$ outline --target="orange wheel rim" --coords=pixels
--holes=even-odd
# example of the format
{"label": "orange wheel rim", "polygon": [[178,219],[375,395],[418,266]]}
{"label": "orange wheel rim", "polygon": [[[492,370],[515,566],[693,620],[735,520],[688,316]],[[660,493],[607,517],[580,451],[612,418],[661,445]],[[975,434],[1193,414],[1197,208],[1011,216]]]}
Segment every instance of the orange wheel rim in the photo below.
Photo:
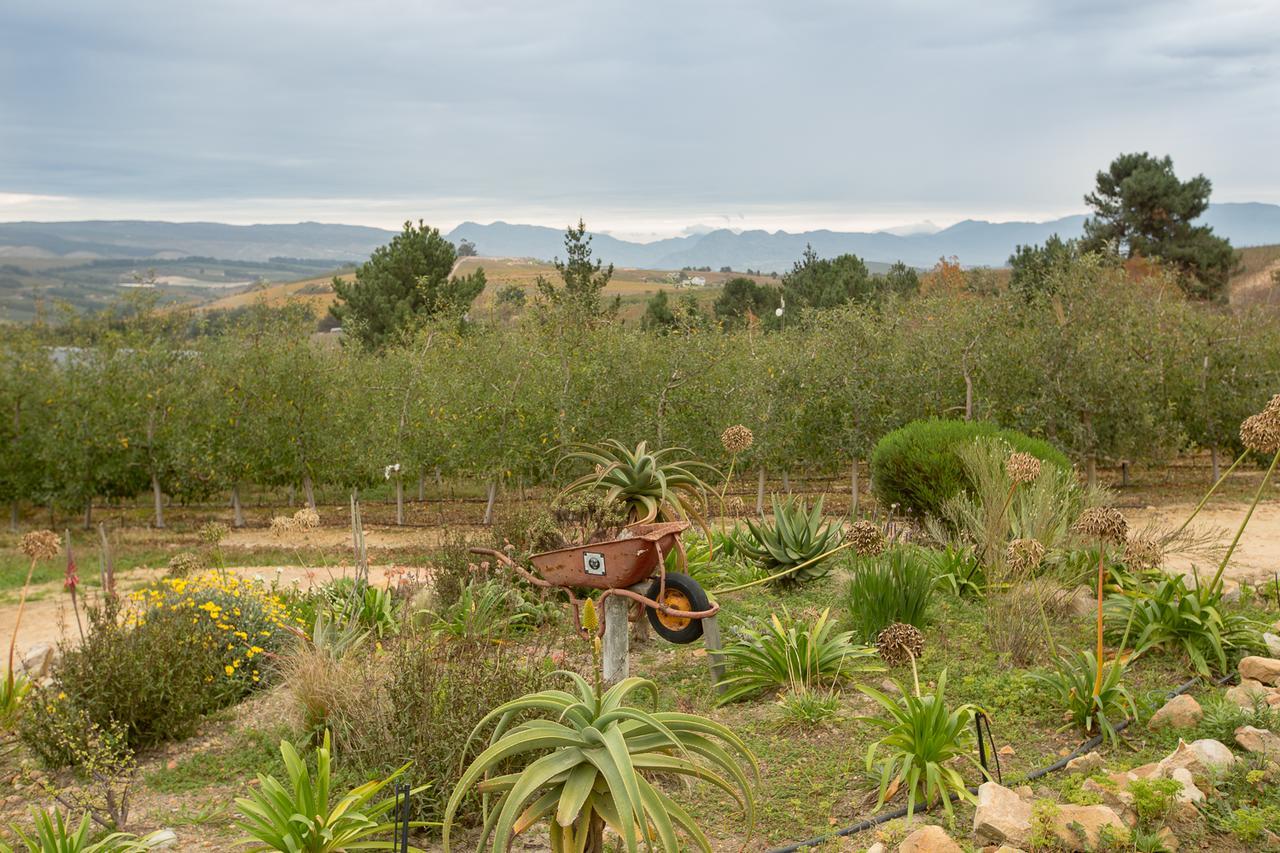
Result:
{"label": "orange wheel rim", "polygon": [[[668,588],[660,602],[670,608],[685,611],[691,611],[691,602],[687,595],[680,590]],[[665,613],[660,610],[656,610],[657,618],[660,623],[669,630],[678,631],[688,626],[692,620],[685,617],[679,617]]]}

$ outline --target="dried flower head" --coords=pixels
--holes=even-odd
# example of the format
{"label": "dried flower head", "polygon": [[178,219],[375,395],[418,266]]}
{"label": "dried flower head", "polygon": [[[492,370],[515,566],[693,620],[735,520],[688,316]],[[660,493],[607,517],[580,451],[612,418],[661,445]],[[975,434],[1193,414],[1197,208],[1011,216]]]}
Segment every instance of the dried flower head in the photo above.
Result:
{"label": "dried flower head", "polygon": [[188,551],[183,551],[173,555],[168,562],[168,576],[177,578],[186,577],[198,572],[203,569],[203,562],[198,554]]}
{"label": "dried flower head", "polygon": [[201,541],[206,544],[215,546],[225,538],[230,533],[230,529],[226,525],[219,522],[208,522],[200,527],[198,531],[198,535]]}
{"label": "dried flower head", "polygon": [[1266,413],[1275,413],[1280,414],[1280,394],[1274,394],[1264,407],[1263,412]]}
{"label": "dried flower head", "polygon": [[1123,555],[1125,563],[1131,570],[1143,571],[1159,568],[1163,560],[1164,550],[1160,543],[1150,537],[1138,535],[1129,537],[1125,542]]}
{"label": "dried flower head", "polygon": [[881,528],[872,522],[865,520],[857,520],[851,526],[848,533],[848,538],[853,544],[855,552],[861,556],[873,556],[882,553],[886,547],[886,540]]}
{"label": "dried flower head", "polygon": [[306,507],[294,513],[293,518],[293,522],[296,529],[305,530],[315,529],[320,523],[320,518],[316,510]]}
{"label": "dried flower head", "polygon": [[1243,421],[1240,428],[1240,438],[1246,449],[1265,454],[1272,454],[1280,450],[1280,409],[1273,410],[1267,409],[1260,413],[1250,416]]}
{"label": "dried flower head", "polygon": [[1040,475],[1042,461],[1030,453],[1020,452],[1013,452],[1008,456],[1005,466],[1007,474],[1014,483],[1027,483],[1033,481]]}
{"label": "dried flower head", "polygon": [[727,452],[731,454],[738,454],[748,449],[752,446],[754,439],[752,431],[744,425],[738,424],[726,428],[721,435],[721,442]]}
{"label": "dried flower head", "polygon": [[1045,557],[1045,547],[1039,540],[1032,538],[1018,538],[1009,542],[1006,551],[1006,561],[1010,569],[1018,573],[1030,573],[1039,567]]}
{"label": "dried flower head", "polygon": [[273,535],[282,535],[293,530],[295,526],[294,518],[286,516],[274,516],[270,522],[270,530]]}
{"label": "dried flower head", "polygon": [[1118,510],[1108,507],[1095,507],[1084,510],[1072,527],[1073,532],[1083,535],[1116,542],[1124,541],[1129,528],[1127,522]]}
{"label": "dried flower head", "polygon": [[903,623],[894,623],[880,631],[876,638],[876,646],[882,659],[891,666],[900,664],[919,657],[924,649],[924,637],[918,629],[911,625]]}
{"label": "dried flower head", "polygon": [[36,530],[24,534],[20,543],[20,551],[32,560],[50,559],[60,554],[61,544],[59,536],[51,530]]}

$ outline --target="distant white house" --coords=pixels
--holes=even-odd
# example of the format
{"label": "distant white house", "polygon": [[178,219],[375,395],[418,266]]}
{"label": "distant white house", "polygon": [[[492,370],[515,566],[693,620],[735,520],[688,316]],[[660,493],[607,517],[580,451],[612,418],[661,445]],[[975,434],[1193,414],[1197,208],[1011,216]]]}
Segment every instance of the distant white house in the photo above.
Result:
{"label": "distant white house", "polygon": [[692,276],[686,281],[690,286],[701,287],[706,285],[706,279],[702,276]]}

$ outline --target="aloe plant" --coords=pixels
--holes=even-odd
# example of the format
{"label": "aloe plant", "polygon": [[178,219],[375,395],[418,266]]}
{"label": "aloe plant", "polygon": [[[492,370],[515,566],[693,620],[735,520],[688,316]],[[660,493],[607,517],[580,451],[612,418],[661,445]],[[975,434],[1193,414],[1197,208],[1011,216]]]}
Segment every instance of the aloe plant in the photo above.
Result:
{"label": "aloe plant", "polygon": [[781,585],[793,585],[808,582],[824,576],[830,572],[829,562],[816,559],[833,549],[840,543],[842,533],[838,525],[823,523],[823,501],[820,497],[811,511],[803,499],[791,498],[781,499],[775,495],[772,500],[772,522],[746,520],[750,536],[741,543],[742,552],[772,574],[779,574],[775,582]]}
{"label": "aloe plant", "polygon": [[882,667],[875,661],[875,648],[855,644],[851,632],[836,632],[825,609],[811,624],[792,619],[785,612],[782,620],[774,613],[762,630],[745,629],[740,640],[723,651],[727,670],[719,703],[725,704],[774,687],[815,687],[832,684],[856,672],[880,671]]}
{"label": "aloe plant", "polygon": [[[326,730],[323,744],[316,752],[316,778],[312,779],[306,765],[292,744],[282,740],[280,750],[290,782],[289,788],[272,776],[258,775],[259,789],[249,791],[248,798],[237,798],[235,802],[245,817],[235,823],[250,836],[242,842],[254,853],[277,851],[284,853],[339,853],[346,850],[395,849],[393,841],[372,839],[393,831],[395,824],[384,820],[396,804],[393,798],[374,803],[373,798],[408,769],[408,762],[385,779],[371,781],[358,786],[332,802],[331,781],[330,736]],[[409,847],[416,853],[425,853],[418,847]],[[410,826],[425,826],[423,822],[413,822]],[[422,785],[410,793],[426,790]]]}
{"label": "aloe plant", "polygon": [[1072,654],[1064,654],[1057,659],[1055,670],[1043,673],[1031,673],[1031,679],[1046,687],[1060,705],[1070,716],[1070,722],[1087,735],[1101,734],[1113,745],[1118,743],[1119,735],[1114,725],[1127,715],[1137,718],[1137,709],[1131,694],[1124,683],[1125,667],[1118,660],[1114,666],[1104,667],[1103,681],[1094,688],[1098,669],[1095,653],[1089,649]]}
{"label": "aloe plant", "polygon": [[681,518],[695,520],[702,524],[708,486],[697,472],[719,476],[714,467],[698,461],[671,457],[689,451],[676,447],[652,450],[642,441],[633,450],[612,438],[597,445],[574,445],[560,461],[580,460],[592,465],[595,470],[571,482],[560,494],[565,495],[584,490],[600,490],[605,492],[607,501],[617,501],[626,506],[631,524],[675,520]]}
{"label": "aloe plant", "polygon": [[945,700],[946,670],[939,675],[936,690],[931,694],[919,695],[917,684],[914,692],[900,688],[903,695],[897,699],[863,685],[858,688],[881,705],[885,713],[881,716],[859,718],[886,731],[884,736],[869,747],[866,762],[869,772],[876,764],[877,755],[885,754],[879,761],[880,779],[877,809],[882,806],[892,790],[901,784],[906,786],[908,821],[912,816],[918,799],[928,804],[940,800],[948,815],[952,814],[951,795],[973,802],[977,798],[967,790],[966,781],[955,766],[958,760],[970,763],[985,776],[986,772],[970,754],[970,731],[972,720],[979,709],[970,703],[948,711]]}
{"label": "aloe plant", "polygon": [[455,813],[471,787],[497,798],[489,810],[476,850],[507,851],[514,838],[542,820],[549,820],[552,850],[601,853],[605,824],[617,833],[628,853],[635,853],[639,846],[673,852],[681,850],[679,829],[704,853],[712,851],[711,842],[688,811],[652,780],[654,776],[683,776],[712,783],[733,797],[745,813],[748,837],[754,828],[754,805],[750,780],[740,763],[745,763],[758,779],[758,764],[742,740],[725,726],[703,717],[679,712],[647,711],[628,703],[632,693],[643,692],[656,702],[658,686],[648,679],[625,679],[602,693],[576,673],[561,672],[573,682],[574,691],[546,690],[511,701],[489,712],[472,733],[473,739],[496,721],[488,746],[467,768],[454,791],[444,816],[443,847],[448,852]]}
{"label": "aloe plant", "polygon": [[141,837],[126,832],[114,832],[96,841],[91,841],[91,816],[86,813],[74,829],[59,811],[48,812],[32,807],[34,829],[29,833],[16,826],[10,826],[23,848],[14,848],[0,840],[0,853],[11,853],[24,848],[29,853],[144,853],[163,844],[171,843],[174,839],[173,832],[160,830]]}

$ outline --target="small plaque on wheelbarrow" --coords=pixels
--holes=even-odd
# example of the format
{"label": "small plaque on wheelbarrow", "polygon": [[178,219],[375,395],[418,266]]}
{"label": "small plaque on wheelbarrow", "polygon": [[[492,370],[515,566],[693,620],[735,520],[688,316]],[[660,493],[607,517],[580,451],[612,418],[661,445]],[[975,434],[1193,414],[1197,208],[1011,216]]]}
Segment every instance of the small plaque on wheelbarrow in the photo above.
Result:
{"label": "small plaque on wheelbarrow", "polygon": [[604,554],[597,552],[584,552],[583,556],[584,570],[586,574],[596,576],[604,576],[606,573]]}

